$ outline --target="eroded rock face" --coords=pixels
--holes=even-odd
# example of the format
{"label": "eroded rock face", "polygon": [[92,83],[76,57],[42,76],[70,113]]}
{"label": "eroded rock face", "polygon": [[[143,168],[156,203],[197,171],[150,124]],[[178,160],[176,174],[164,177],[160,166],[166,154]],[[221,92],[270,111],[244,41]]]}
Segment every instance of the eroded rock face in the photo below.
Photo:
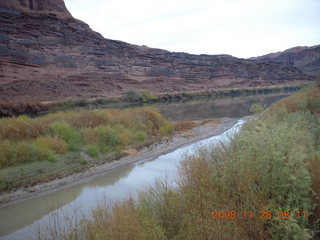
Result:
{"label": "eroded rock face", "polygon": [[306,73],[308,74],[315,75],[320,75],[320,45],[315,45],[317,46],[307,47],[296,47],[286,50],[282,52],[272,53],[262,56],[254,58],[250,58],[256,60],[275,61],[282,62],[290,66],[294,66],[300,69]]}
{"label": "eroded rock face", "polygon": [[12,11],[12,13],[17,12],[44,14],[50,14],[55,15],[59,17],[64,18],[72,17],[65,5],[63,0],[1,0],[0,7],[7,10]]}
{"label": "eroded rock face", "polygon": [[[216,88],[261,86],[287,83],[297,81],[311,80],[312,78],[296,68],[280,62],[240,59],[226,55],[194,55],[183,53],[177,53],[135,45],[103,38],[100,34],[91,30],[88,25],[71,17],[62,0],[30,1],[6,0],[0,2],[0,101],[43,101],[60,100],[71,97],[108,97],[121,95],[130,89],[141,88],[147,88],[154,92],[163,92],[193,90]],[[39,10],[39,2],[43,2],[42,6],[43,10]]]}

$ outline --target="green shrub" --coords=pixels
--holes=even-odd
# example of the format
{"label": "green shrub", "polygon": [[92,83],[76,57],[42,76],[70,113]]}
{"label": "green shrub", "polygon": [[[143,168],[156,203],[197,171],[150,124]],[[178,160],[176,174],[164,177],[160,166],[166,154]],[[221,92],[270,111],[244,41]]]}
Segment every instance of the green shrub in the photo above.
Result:
{"label": "green shrub", "polygon": [[129,131],[124,131],[126,130],[122,131],[117,134],[117,139],[118,137],[121,146],[123,147],[128,145],[131,139],[130,140],[130,136],[128,132]]}
{"label": "green shrub", "polygon": [[157,97],[151,93],[148,89],[130,89],[124,94],[124,98],[126,101],[133,102],[141,101],[144,102],[152,101],[157,99]]}
{"label": "green shrub", "polygon": [[120,144],[120,141],[115,130],[109,126],[101,126],[94,128],[94,130],[95,133],[98,137],[100,149],[104,149],[102,150],[107,151],[111,148],[109,147],[114,147]]}
{"label": "green shrub", "polygon": [[146,136],[147,136],[145,132],[140,130],[134,130],[131,132],[131,136],[134,141],[140,142],[144,142],[146,138]]}
{"label": "green shrub", "polygon": [[17,164],[17,154],[14,142],[7,140],[6,140],[0,143],[0,167],[2,168],[15,165]]}
{"label": "green shrub", "polygon": [[99,147],[95,145],[89,145],[88,147],[87,145],[86,152],[86,153],[90,155],[91,157],[95,157],[94,158],[98,156],[99,152]]}
{"label": "green shrub", "polygon": [[56,153],[60,154],[64,154],[67,150],[67,145],[65,141],[55,136],[56,137],[44,136],[40,136],[42,137],[38,137],[35,141],[35,145],[40,148],[47,148],[51,150]]}
{"label": "green shrub", "polygon": [[22,141],[20,142],[15,143],[16,147],[14,153],[16,154],[15,158],[17,163],[26,163],[36,161],[38,160],[38,154],[39,154],[38,150],[35,146],[35,145],[29,142]]}
{"label": "green shrub", "polygon": [[151,93],[148,89],[142,89],[141,91],[140,89],[141,101],[146,102],[152,101],[157,99],[157,97]]}
{"label": "green shrub", "polygon": [[36,160],[39,161],[51,161],[51,162],[56,160],[56,158],[53,152],[53,151],[46,147],[38,147],[37,149],[36,156]]}
{"label": "green shrub", "polygon": [[80,165],[84,165],[88,164],[88,161],[85,159],[81,159],[83,158],[79,159],[79,163]]}
{"label": "green shrub", "polygon": [[2,168],[37,161],[42,161],[46,160],[51,161],[55,160],[54,153],[48,148],[44,146],[38,146],[30,142],[23,141],[17,142],[6,140],[0,144],[0,168]]}
{"label": "green shrub", "polygon": [[165,124],[159,128],[159,132],[161,136],[171,136],[174,132],[174,126],[172,124],[168,123]]}
{"label": "green shrub", "polygon": [[4,181],[0,180],[0,191],[3,191],[7,189],[8,187],[8,183]]}
{"label": "green shrub", "polygon": [[73,151],[79,150],[81,148],[82,144],[82,139],[80,133],[68,123],[61,121],[53,121],[49,126],[51,132],[53,136],[56,136],[62,139],[66,142],[68,146],[68,150]]}
{"label": "green shrub", "polygon": [[7,140],[0,144],[0,164],[1,168],[12,166],[20,164],[25,163],[36,161],[38,160],[38,152],[35,146],[31,143],[23,141],[19,142],[15,142]]}
{"label": "green shrub", "polygon": [[258,114],[264,111],[264,106],[263,106],[259,103],[255,103],[257,104],[252,104],[250,108],[250,113],[254,114]]}
{"label": "green shrub", "polygon": [[141,97],[141,94],[139,90],[133,89],[131,89],[127,91],[124,95],[124,99],[127,101],[131,102],[140,101]]}

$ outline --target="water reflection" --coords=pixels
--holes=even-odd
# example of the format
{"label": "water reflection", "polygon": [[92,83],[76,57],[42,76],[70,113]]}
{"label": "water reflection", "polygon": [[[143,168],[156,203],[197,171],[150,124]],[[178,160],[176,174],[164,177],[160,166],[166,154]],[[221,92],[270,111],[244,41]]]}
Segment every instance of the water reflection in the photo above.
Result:
{"label": "water reflection", "polygon": [[289,94],[283,94],[281,95],[253,96],[249,97],[237,98],[229,98],[213,100],[206,100],[196,101],[184,103],[175,103],[164,105],[159,105],[157,106],[165,117],[174,121],[186,121],[206,119],[219,118],[226,117],[235,118],[239,118],[250,114],[250,108],[252,104],[259,103],[264,106],[268,106],[273,103],[286,96]]}
{"label": "water reflection", "polygon": [[78,196],[82,194],[85,188],[95,188],[102,187],[106,185],[112,185],[122,179],[128,176],[129,172],[133,169],[133,165],[119,169],[119,171],[111,172],[106,179],[100,178],[94,180],[89,182],[74,186],[55,192],[35,198],[6,207],[0,209],[0,218],[1,222],[0,227],[0,236],[7,235],[14,231],[23,227],[31,224],[35,221],[52,212],[66,205],[75,200]]}

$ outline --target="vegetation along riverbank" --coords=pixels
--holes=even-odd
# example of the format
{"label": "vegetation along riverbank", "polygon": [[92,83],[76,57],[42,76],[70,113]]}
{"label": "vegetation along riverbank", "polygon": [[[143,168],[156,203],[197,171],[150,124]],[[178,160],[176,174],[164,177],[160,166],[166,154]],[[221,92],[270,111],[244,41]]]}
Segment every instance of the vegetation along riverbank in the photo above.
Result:
{"label": "vegetation along riverbank", "polygon": [[155,109],[147,107],[138,109],[118,110],[114,109],[104,110],[85,110],[54,113],[36,118],[30,118],[24,115],[17,117],[0,119],[0,191],[13,189],[17,187],[26,186],[64,176],[70,173],[80,171],[93,165],[114,160],[126,155],[125,149],[139,149],[172,135],[174,131],[174,125],[170,123]]}
{"label": "vegetation along riverbank", "polygon": [[287,92],[293,92],[298,90],[307,83],[301,82],[303,83],[295,83],[283,85],[279,85],[260,87],[237,88],[215,89],[208,89],[196,91],[173,92],[161,93],[157,93],[155,94],[145,89],[133,89],[129,90],[122,96],[110,98],[74,98],[62,101],[40,102],[6,102],[0,101],[0,117],[16,116],[23,114],[35,114],[43,112],[47,112],[61,110],[68,110],[82,108],[91,108],[89,107],[97,108],[103,106],[115,106],[135,104],[159,103],[163,102],[184,101],[202,98],[208,98],[212,99],[226,97],[232,97],[256,95]]}
{"label": "vegetation along riverbank", "polygon": [[173,189],[164,182],[160,182],[152,188],[141,194],[138,200],[128,199],[113,206],[112,211],[103,205],[93,211],[92,218],[86,219],[64,236],[53,236],[58,238],[71,239],[197,239],[319,239],[320,195],[320,84],[307,87],[297,93],[274,104],[260,115],[260,117],[245,124],[240,133],[235,136],[227,146],[223,145],[217,148],[207,147],[198,149],[197,154],[186,157],[180,168],[180,178],[177,188]]}

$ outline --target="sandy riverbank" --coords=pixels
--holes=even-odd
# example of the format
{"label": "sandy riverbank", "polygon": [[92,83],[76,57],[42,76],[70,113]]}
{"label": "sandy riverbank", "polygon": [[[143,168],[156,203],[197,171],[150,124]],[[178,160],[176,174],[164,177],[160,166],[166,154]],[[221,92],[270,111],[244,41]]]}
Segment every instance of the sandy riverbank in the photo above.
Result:
{"label": "sandy riverbank", "polygon": [[238,120],[227,118],[219,119],[220,123],[216,123],[216,121],[209,121],[202,125],[195,127],[192,129],[185,132],[175,134],[171,139],[154,144],[149,147],[141,149],[139,152],[129,155],[118,160],[91,167],[83,172],[72,174],[60,179],[56,179],[52,181],[39,184],[27,188],[23,188],[6,193],[1,194],[0,199],[0,208],[35,197],[53,192],[79,184],[90,181],[100,176],[105,175],[115,170],[135,163],[154,159],[161,155],[165,154],[185,145],[187,145],[212,136],[220,134],[232,127]]}

